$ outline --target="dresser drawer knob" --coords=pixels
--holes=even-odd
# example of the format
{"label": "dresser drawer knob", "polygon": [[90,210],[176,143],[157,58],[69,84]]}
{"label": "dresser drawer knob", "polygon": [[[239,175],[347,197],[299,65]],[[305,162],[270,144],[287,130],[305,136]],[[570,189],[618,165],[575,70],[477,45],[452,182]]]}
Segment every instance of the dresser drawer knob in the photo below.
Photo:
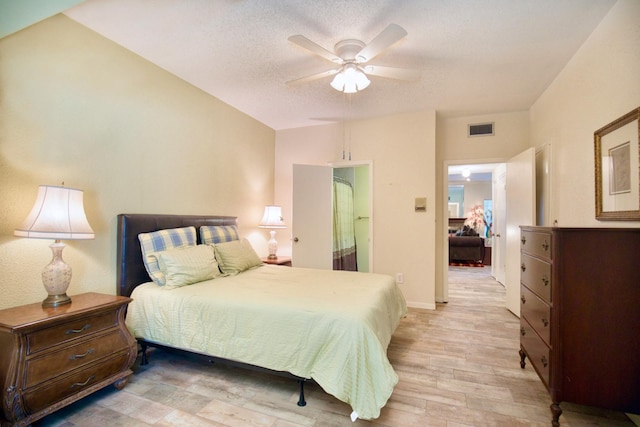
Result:
{"label": "dresser drawer knob", "polygon": [[526,303],[526,299],[524,295],[521,295],[521,299],[520,297],[522,304],[524,304]]}
{"label": "dresser drawer knob", "polygon": [[522,245],[525,245],[526,243],[526,238],[527,237],[523,236],[522,235],[521,240]]}
{"label": "dresser drawer knob", "polygon": [[82,354],[71,355],[69,358],[70,360],[74,360],[83,358],[93,353],[95,349],[91,348],[84,353]]}
{"label": "dresser drawer knob", "polygon": [[520,331],[521,336],[525,336],[526,334],[525,328],[523,326],[522,328],[521,326]]}
{"label": "dresser drawer knob", "polygon": [[545,356],[542,356],[541,358],[541,362],[543,366],[544,367],[546,368],[548,364],[548,362]]}
{"label": "dresser drawer knob", "polygon": [[79,383],[75,383],[70,386],[70,388],[81,387],[86,385],[95,378],[95,375],[91,375],[86,381]]}
{"label": "dresser drawer knob", "polygon": [[543,279],[541,279],[544,286],[548,286],[549,284],[549,279],[546,275],[541,278]]}
{"label": "dresser drawer knob", "polygon": [[89,329],[91,325],[89,324],[85,324],[82,328],[78,329],[70,329],[65,332],[66,335],[75,334],[83,332],[88,329]]}
{"label": "dresser drawer knob", "polygon": [[526,270],[526,265],[523,263],[521,263],[521,267],[520,267],[522,272],[524,273]]}
{"label": "dresser drawer knob", "polygon": [[547,319],[544,318],[542,319],[541,320],[543,324],[543,326],[547,327],[549,323]]}
{"label": "dresser drawer knob", "polygon": [[542,244],[542,247],[545,252],[548,251],[549,247],[549,243],[545,240]]}

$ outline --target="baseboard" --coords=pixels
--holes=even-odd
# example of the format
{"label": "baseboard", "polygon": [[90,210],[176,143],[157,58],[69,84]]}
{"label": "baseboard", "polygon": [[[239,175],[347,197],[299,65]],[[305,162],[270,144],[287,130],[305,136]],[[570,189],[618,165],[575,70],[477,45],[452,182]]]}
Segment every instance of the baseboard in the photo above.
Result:
{"label": "baseboard", "polygon": [[431,304],[427,303],[415,302],[407,301],[407,306],[411,308],[415,308],[431,310],[435,310],[437,308],[436,307],[435,303]]}

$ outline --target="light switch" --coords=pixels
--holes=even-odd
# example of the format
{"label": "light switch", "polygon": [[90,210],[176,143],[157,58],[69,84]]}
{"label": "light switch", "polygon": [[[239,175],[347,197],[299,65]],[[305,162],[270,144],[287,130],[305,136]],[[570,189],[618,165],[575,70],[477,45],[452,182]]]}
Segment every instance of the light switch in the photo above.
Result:
{"label": "light switch", "polygon": [[415,212],[426,212],[427,208],[427,201],[426,197],[418,197],[416,198],[415,199]]}

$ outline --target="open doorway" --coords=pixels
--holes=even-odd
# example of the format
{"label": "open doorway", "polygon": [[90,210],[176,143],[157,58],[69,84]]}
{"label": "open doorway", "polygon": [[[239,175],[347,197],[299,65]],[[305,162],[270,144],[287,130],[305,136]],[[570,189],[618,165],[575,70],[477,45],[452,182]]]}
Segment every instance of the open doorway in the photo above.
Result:
{"label": "open doorway", "polygon": [[472,164],[452,164],[447,166],[447,240],[445,261],[449,262],[447,270],[451,268],[467,267],[472,268],[483,267],[482,271],[492,275],[495,253],[493,246],[494,227],[496,222],[496,208],[501,207],[495,203],[494,172],[502,163],[474,163]]}
{"label": "open doorway", "polygon": [[[333,227],[334,234],[333,239],[333,270],[348,270],[364,272],[370,272],[371,212],[370,164],[365,164],[342,166],[333,165],[334,188]],[[350,208],[345,207],[346,198],[339,196],[346,191],[349,193]],[[350,240],[350,244],[344,245]],[[343,262],[346,258],[349,262]]]}
{"label": "open doorway", "polygon": [[[536,160],[536,151],[541,151],[530,148],[501,163],[473,163],[475,165],[493,168],[492,173],[492,189],[493,199],[492,224],[489,230],[491,251],[491,274],[497,281],[505,286],[506,292],[507,308],[515,314],[519,315],[520,233],[518,228],[522,225],[536,225],[536,204],[540,206],[540,201],[535,199],[548,197],[548,190],[545,186],[536,198],[536,181],[541,179],[536,176],[536,162],[539,166],[543,159],[549,161],[549,156],[539,156]],[[448,301],[448,264],[443,270],[443,300]],[[446,162],[444,172],[448,173],[450,165],[460,168],[473,164]],[[443,253],[448,254],[443,261],[448,263],[449,245],[448,239],[445,238]],[[448,216],[446,201],[442,211]],[[443,233],[447,236],[449,231],[443,226]],[[448,174],[444,180],[449,184]],[[551,179],[545,179],[547,186]],[[545,211],[545,219],[550,217]],[[538,212],[538,222],[541,216]]]}

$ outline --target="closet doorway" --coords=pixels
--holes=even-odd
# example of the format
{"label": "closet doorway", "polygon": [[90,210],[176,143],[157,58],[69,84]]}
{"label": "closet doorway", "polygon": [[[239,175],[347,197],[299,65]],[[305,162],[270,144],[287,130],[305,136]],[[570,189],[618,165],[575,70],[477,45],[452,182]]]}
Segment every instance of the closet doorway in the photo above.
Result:
{"label": "closet doorway", "polygon": [[[373,253],[372,188],[373,165],[371,161],[332,162],[329,166],[303,165],[293,165],[292,233],[293,237],[292,254],[294,266],[311,268],[356,270],[362,272],[373,272]],[[350,206],[344,207],[342,202],[345,198],[351,201]]]}

